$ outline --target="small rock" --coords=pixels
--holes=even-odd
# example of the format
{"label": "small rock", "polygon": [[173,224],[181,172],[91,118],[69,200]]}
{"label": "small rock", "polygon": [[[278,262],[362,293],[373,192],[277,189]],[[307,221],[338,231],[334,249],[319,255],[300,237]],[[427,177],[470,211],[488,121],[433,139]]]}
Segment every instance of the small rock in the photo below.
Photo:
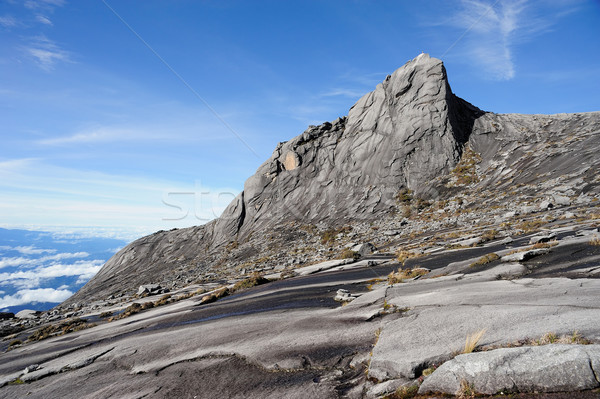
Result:
{"label": "small rock", "polygon": [[456,242],[453,244],[460,246],[468,247],[476,245],[480,243],[483,239],[480,237],[476,237],[468,239],[467,239]]}
{"label": "small rock", "polygon": [[344,289],[338,289],[336,295],[334,298],[335,301],[342,302],[348,302],[352,301],[356,299],[357,295],[352,295],[348,290]]}
{"label": "small rock", "polygon": [[37,370],[41,368],[40,367],[38,364],[34,364],[25,368],[23,372],[24,374],[28,374],[29,373]]}
{"label": "small rock", "polygon": [[507,219],[511,218],[517,215],[517,212],[515,211],[510,211],[508,212],[507,212],[502,216],[506,219]]}
{"label": "small rock", "polygon": [[553,203],[560,206],[567,206],[571,205],[571,201],[569,197],[564,196],[556,194],[554,195],[553,196]]}
{"label": "small rock", "polygon": [[529,243],[530,244],[542,243],[547,242],[555,238],[556,234],[552,232],[551,232],[547,234],[539,234],[531,237]]}
{"label": "small rock", "polygon": [[506,262],[516,262],[525,261],[534,257],[550,252],[550,248],[540,248],[538,249],[528,250],[506,255],[501,258],[501,261]]}
{"label": "small rock", "polygon": [[554,206],[550,201],[546,200],[544,201],[542,201],[539,206],[540,209],[544,210],[553,208]]}

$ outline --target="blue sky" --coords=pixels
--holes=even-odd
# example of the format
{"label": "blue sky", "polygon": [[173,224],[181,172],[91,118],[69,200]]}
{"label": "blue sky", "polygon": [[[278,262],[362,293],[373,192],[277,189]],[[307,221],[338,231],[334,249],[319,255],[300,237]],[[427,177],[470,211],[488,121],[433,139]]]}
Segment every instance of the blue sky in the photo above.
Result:
{"label": "blue sky", "polygon": [[3,0],[0,11],[0,226],[80,232],[130,239],[156,230],[200,224],[217,216],[280,141],[299,135],[307,126],[343,116],[360,96],[374,89],[376,84],[422,51],[444,60],[454,93],[487,111],[532,113],[600,111],[600,2],[579,0],[351,1],[251,1]]}

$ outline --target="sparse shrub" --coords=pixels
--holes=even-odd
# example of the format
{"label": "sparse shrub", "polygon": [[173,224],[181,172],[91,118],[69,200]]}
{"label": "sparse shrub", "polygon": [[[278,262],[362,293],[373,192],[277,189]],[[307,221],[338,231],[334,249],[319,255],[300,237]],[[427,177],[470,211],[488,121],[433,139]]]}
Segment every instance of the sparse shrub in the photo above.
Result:
{"label": "sparse shrub", "polygon": [[171,302],[171,295],[169,294],[165,294],[167,295],[163,295],[160,299],[155,302],[155,306],[161,306],[167,304]]}
{"label": "sparse shrub", "polygon": [[107,318],[112,316],[113,314],[113,312],[111,311],[104,311],[106,312],[102,312],[99,316],[101,318]]}
{"label": "sparse shrub", "polygon": [[360,258],[360,254],[357,252],[350,250],[352,249],[347,248],[343,250],[340,256],[340,259],[352,259],[356,260]]}
{"label": "sparse shrub", "polygon": [[467,337],[465,341],[465,345],[462,352],[463,354],[468,353],[472,353],[477,347],[479,342],[485,333],[487,329],[482,329],[472,334],[467,335]]}
{"label": "sparse shrub", "polygon": [[418,197],[415,206],[416,210],[420,212],[421,211],[431,206],[431,204],[430,202],[426,200]]}
{"label": "sparse shrub", "polygon": [[145,310],[150,309],[154,307],[154,302],[145,302],[142,306],[141,310]]}
{"label": "sparse shrub", "polygon": [[396,200],[401,204],[407,204],[411,202],[413,198],[413,191],[405,187],[402,187],[396,195]]}
{"label": "sparse shrub", "polygon": [[461,380],[460,387],[455,396],[459,399],[472,399],[476,396],[475,395],[474,385],[469,383],[465,380]]}
{"label": "sparse shrub", "polygon": [[479,178],[476,172],[476,165],[480,163],[482,159],[480,155],[475,152],[469,147],[465,147],[461,158],[459,162],[456,166],[451,173],[455,180],[457,185],[467,185],[478,182]]}
{"label": "sparse shrub", "polygon": [[539,231],[540,227],[546,224],[546,222],[542,220],[538,219],[534,219],[536,220],[530,220],[524,221],[520,223],[515,226],[517,229],[521,230],[526,233],[530,233],[532,232]]}
{"label": "sparse shrub", "polygon": [[411,269],[400,269],[396,272],[391,272],[388,276],[387,281],[388,279],[388,284],[392,284],[401,283],[406,279],[414,278],[428,273],[426,269],[418,267]]}
{"label": "sparse shrub", "polygon": [[485,265],[500,259],[499,255],[495,253],[491,253],[483,256],[476,261],[470,264],[469,267],[476,267]]}
{"label": "sparse shrub", "polygon": [[270,281],[257,273],[255,273],[250,277],[236,283],[231,289],[231,293],[235,292],[239,290],[248,288],[267,283]]}
{"label": "sparse shrub", "polygon": [[484,243],[485,242],[490,241],[496,238],[498,234],[498,231],[494,229],[490,230],[488,230],[483,233],[481,237]]}
{"label": "sparse shrub", "polygon": [[22,345],[22,341],[18,339],[14,340],[9,343],[9,348],[12,347],[20,345]]}
{"label": "sparse shrub", "polygon": [[397,389],[393,394],[383,397],[383,399],[408,399],[416,397],[418,393],[419,385],[415,384],[408,386],[402,386]]}
{"label": "sparse shrub", "polygon": [[588,345],[592,343],[593,342],[585,338],[576,330],[570,335],[565,335],[560,338],[560,343],[567,343],[584,345]]}
{"label": "sparse shrub", "polygon": [[555,333],[551,332],[548,332],[541,337],[539,341],[539,345],[544,345],[556,343],[558,340],[558,338]]}
{"label": "sparse shrub", "polygon": [[595,238],[590,241],[590,244],[594,246],[600,246],[600,238]]}
{"label": "sparse shrub", "polygon": [[533,245],[529,247],[529,249],[533,249],[550,248],[555,246],[558,245],[558,241],[554,240],[555,241],[545,242],[543,243],[541,242],[534,244]]}
{"label": "sparse shrub", "polygon": [[404,265],[407,260],[412,258],[416,258],[421,256],[420,254],[410,251],[402,250],[398,250],[396,253],[396,257],[397,261]]}
{"label": "sparse shrub", "polygon": [[32,334],[28,337],[27,341],[38,341],[46,339],[53,336],[57,336],[64,335],[71,332],[79,331],[84,329],[91,328],[97,324],[92,323],[88,323],[85,319],[75,318],[58,324],[53,324],[45,326],[37,330]]}
{"label": "sparse shrub", "polygon": [[351,231],[353,227],[349,226],[346,226],[335,229],[336,228],[330,228],[326,230],[321,233],[321,244],[325,245],[334,243],[338,235],[343,233],[347,233]]}
{"label": "sparse shrub", "polygon": [[227,287],[225,287],[220,289],[209,295],[205,296],[201,299],[201,303],[204,304],[211,303],[217,301],[217,300],[226,296],[230,293]]}

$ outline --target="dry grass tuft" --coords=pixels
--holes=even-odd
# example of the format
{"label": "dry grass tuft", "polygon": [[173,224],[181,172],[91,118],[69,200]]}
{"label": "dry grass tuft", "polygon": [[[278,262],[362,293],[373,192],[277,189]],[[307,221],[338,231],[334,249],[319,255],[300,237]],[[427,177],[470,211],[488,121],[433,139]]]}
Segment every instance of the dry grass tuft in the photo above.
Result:
{"label": "dry grass tuft", "polygon": [[477,347],[479,343],[479,342],[485,333],[487,329],[482,329],[480,330],[467,336],[464,348],[462,352],[464,354],[468,353],[472,353]]}
{"label": "dry grass tuft", "polygon": [[216,291],[209,295],[204,296],[201,300],[201,304],[204,304],[214,302],[221,298],[228,296],[230,293],[228,288],[224,287]]}
{"label": "dry grass tuft", "polygon": [[416,397],[418,393],[419,385],[414,384],[409,386],[402,386],[398,388],[395,392],[390,395],[385,396],[381,399],[410,399]]}
{"label": "dry grass tuft", "polygon": [[554,241],[539,243],[533,244],[533,245],[529,247],[529,249],[533,249],[550,248],[558,245],[558,241],[556,240],[552,240]]}
{"label": "dry grass tuft", "polygon": [[392,284],[401,283],[406,279],[414,278],[420,276],[427,274],[428,270],[418,267],[411,269],[400,269],[396,272],[391,272],[387,278],[388,284]]}
{"label": "dry grass tuft", "polygon": [[350,250],[352,249],[347,248],[343,250],[339,257],[341,259],[352,259],[357,260],[360,258],[360,254],[357,252]]}
{"label": "dry grass tuft", "polygon": [[475,398],[475,392],[473,384],[468,383],[466,380],[462,380],[460,384],[460,388],[459,389],[456,393],[456,397],[459,399],[471,399]]}
{"label": "dry grass tuft", "polygon": [[514,227],[518,228],[517,229],[521,230],[525,233],[529,233],[537,231],[539,231],[541,227],[542,226],[548,223],[542,220],[538,219],[536,220],[532,220],[524,221]]}
{"label": "dry grass tuft", "polygon": [[600,238],[597,238],[593,239],[589,242],[591,246],[592,245],[595,246],[600,246]]}
{"label": "dry grass tuft", "polygon": [[575,331],[571,334],[566,334],[561,336],[557,336],[554,332],[548,332],[539,339],[535,340],[529,340],[529,345],[536,346],[552,344],[571,344],[588,345],[592,343],[591,341],[583,337],[578,331]]}
{"label": "dry grass tuft", "polygon": [[485,265],[500,259],[499,255],[495,253],[491,253],[486,255],[485,255],[480,258],[476,261],[470,264],[469,267],[476,267]]}
{"label": "dry grass tuft", "polygon": [[53,336],[59,336],[67,334],[71,332],[79,331],[84,329],[91,328],[97,324],[92,323],[88,323],[85,319],[75,318],[58,324],[48,325],[36,330],[33,334],[28,337],[27,341],[38,341],[49,338]]}
{"label": "dry grass tuft", "polygon": [[399,250],[397,251],[396,252],[396,257],[397,261],[404,265],[407,260],[420,257],[422,255],[418,253],[410,251],[404,250]]}
{"label": "dry grass tuft", "polygon": [[255,286],[264,284],[270,281],[257,273],[255,273],[250,277],[238,282],[234,285],[230,291],[232,293],[244,289],[250,288]]}

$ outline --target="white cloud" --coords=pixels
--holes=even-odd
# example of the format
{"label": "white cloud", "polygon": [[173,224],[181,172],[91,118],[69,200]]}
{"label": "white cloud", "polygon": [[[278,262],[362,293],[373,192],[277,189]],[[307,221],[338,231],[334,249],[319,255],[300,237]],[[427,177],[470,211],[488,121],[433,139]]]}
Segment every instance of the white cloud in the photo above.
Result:
{"label": "white cloud", "polygon": [[557,19],[571,12],[579,0],[558,1],[550,0],[534,3],[529,0],[461,0],[462,9],[447,22],[451,25],[465,30],[463,34],[449,47],[442,57],[456,47],[460,48],[466,54],[469,61],[481,67],[485,75],[493,79],[502,80],[510,80],[516,75],[516,68],[513,53],[515,46],[550,29],[555,23]]}
{"label": "white cloud", "polygon": [[45,253],[54,253],[58,251],[55,249],[41,249],[34,246],[18,246],[16,247],[12,247],[11,249],[19,252],[25,255],[37,255]]}
{"label": "white cloud", "polygon": [[340,88],[337,88],[330,90],[321,94],[320,96],[323,97],[334,97],[339,96],[353,98],[358,98],[363,97],[361,96],[365,94],[365,92],[361,90],[347,89]]}
{"label": "white cloud", "polygon": [[[78,252],[74,253],[60,253],[53,255],[45,256],[38,258],[26,258],[22,257],[2,258],[0,260],[0,268],[11,267],[29,267],[49,262],[53,262],[67,259],[78,258],[84,258],[89,256],[89,253],[85,252]],[[1,277],[0,281],[2,281]]]}
{"label": "white cloud", "polygon": [[75,134],[44,139],[37,141],[38,144],[45,145],[61,145],[89,143],[108,143],[128,141],[159,139],[174,139],[173,135],[161,134],[157,133],[155,134],[137,129],[102,127],[101,128],[93,129],[75,133]]}
{"label": "white cloud", "polygon": [[[65,239],[70,239],[69,232],[76,238],[81,235],[120,238],[128,240],[159,230],[198,225],[218,217],[222,211],[240,191],[232,188],[212,188],[204,186],[199,182],[183,183],[137,176],[116,175],[84,170],[58,167],[34,160],[0,162],[0,213],[3,227],[58,231],[65,233]],[[76,226],[88,226],[83,229]]]}
{"label": "white cloud", "polygon": [[19,291],[13,295],[7,295],[1,298],[0,299],[0,307],[8,307],[17,306],[29,303],[49,302],[54,303],[58,303],[62,302],[74,294],[70,291],[65,289],[39,288],[41,289],[27,289]]}
{"label": "white cloud", "polygon": [[65,0],[27,0],[24,4],[26,8],[33,9],[31,10],[40,9],[53,9],[53,8],[62,6],[66,3]]}
{"label": "white cloud", "polygon": [[34,38],[25,48],[25,52],[33,58],[41,68],[47,71],[53,70],[56,64],[60,62],[72,62],[69,53],[59,47],[56,43],[42,35]]}
{"label": "white cloud", "polygon": [[4,27],[5,28],[9,28],[16,27],[18,24],[18,22],[14,17],[10,16],[0,16],[0,26]]}
{"label": "white cloud", "polygon": [[53,26],[53,24],[51,20],[47,17],[43,15],[36,15],[36,20],[41,23],[46,25]]}
{"label": "white cloud", "polygon": [[93,260],[89,261],[77,261],[72,264],[65,264],[57,263],[45,266],[41,266],[34,269],[24,270],[20,270],[9,273],[0,273],[0,281],[4,284],[10,284],[22,288],[26,287],[29,288],[38,287],[42,280],[63,277],[77,276],[81,279],[87,280],[94,276],[101,268],[104,263],[102,260]]}

